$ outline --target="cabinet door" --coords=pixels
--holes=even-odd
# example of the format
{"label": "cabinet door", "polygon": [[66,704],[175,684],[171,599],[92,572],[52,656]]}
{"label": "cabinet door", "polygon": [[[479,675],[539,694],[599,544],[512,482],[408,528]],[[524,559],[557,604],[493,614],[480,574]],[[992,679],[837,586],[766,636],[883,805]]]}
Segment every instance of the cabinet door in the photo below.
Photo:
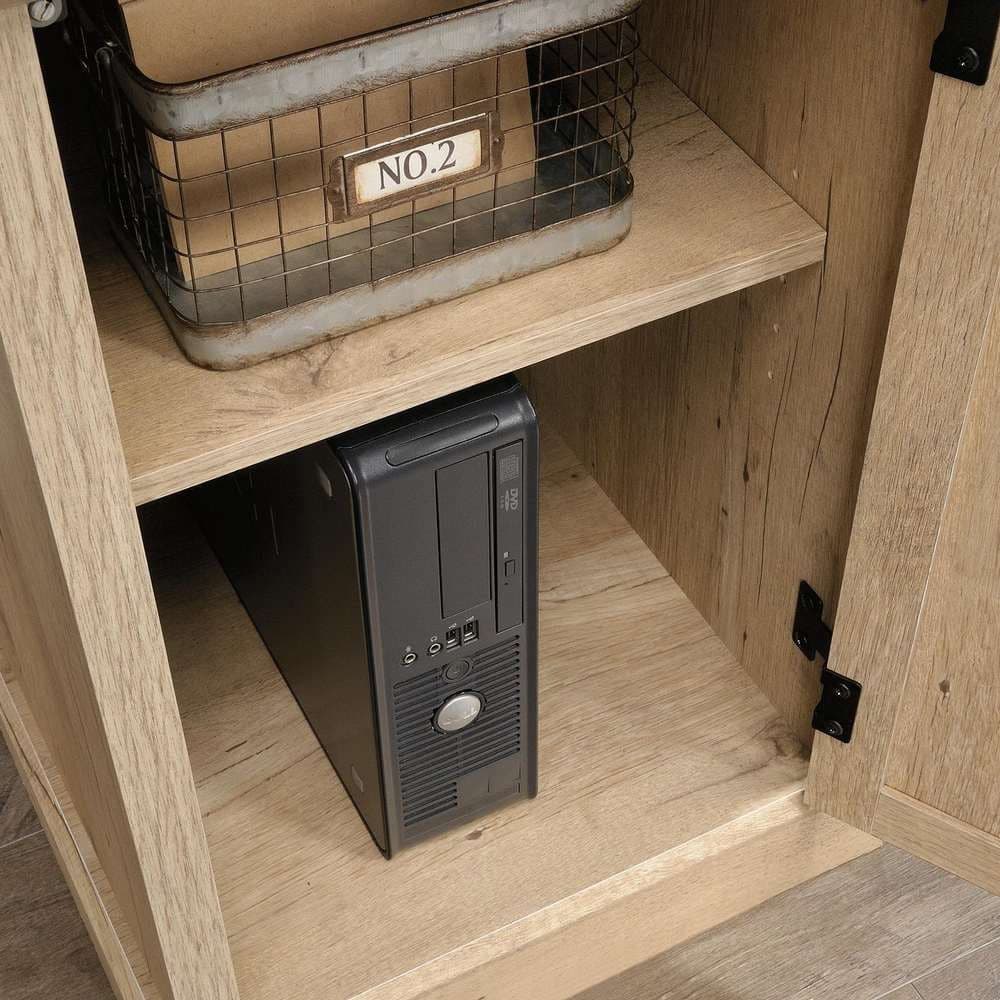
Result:
{"label": "cabinet door", "polygon": [[818,736],[810,778],[809,799],[816,806],[1000,893],[1000,65],[983,88],[938,76],[932,98],[835,627],[830,668],[864,684],[854,738],[849,746]]}

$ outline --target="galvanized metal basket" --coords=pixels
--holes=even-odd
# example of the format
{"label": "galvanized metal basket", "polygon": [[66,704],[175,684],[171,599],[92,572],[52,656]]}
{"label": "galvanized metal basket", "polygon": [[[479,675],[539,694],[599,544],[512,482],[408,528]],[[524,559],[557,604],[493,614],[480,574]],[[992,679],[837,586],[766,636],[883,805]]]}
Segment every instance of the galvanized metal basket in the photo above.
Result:
{"label": "galvanized metal basket", "polygon": [[638,48],[634,0],[498,0],[405,26],[186,84],[164,85],[144,77],[105,29],[82,22],[78,35],[100,96],[109,205],[116,234],[189,359],[220,370],[246,365],[583,255],[607,249],[625,237],[631,223],[631,161]]}

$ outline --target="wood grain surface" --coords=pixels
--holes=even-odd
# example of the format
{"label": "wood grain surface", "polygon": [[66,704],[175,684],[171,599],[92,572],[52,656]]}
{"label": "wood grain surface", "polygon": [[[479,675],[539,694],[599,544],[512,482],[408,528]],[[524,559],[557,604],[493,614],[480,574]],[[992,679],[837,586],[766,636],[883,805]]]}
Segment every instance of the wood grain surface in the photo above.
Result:
{"label": "wood grain surface", "polygon": [[[885,787],[880,795],[873,830],[876,835],[999,895],[1000,891],[1000,839],[916,800],[895,789]],[[996,766],[982,775],[983,782],[991,787],[996,779]]]}
{"label": "wood grain surface", "polygon": [[38,834],[0,850],[0,996],[8,1000],[110,1000],[113,996],[83,924],[63,881],[45,838]]}
{"label": "wood grain surface", "polygon": [[[33,807],[25,784],[20,777],[12,751],[14,744],[13,732],[0,719],[0,848],[13,841],[40,831],[42,827]],[[14,676],[12,646],[2,609],[7,602],[3,597],[3,588],[13,583],[0,564],[0,684]],[[12,749],[7,749],[3,736]]]}
{"label": "wood grain surface", "polygon": [[[997,830],[996,749],[1000,685],[988,649],[997,647],[1000,618],[996,581],[987,579],[997,528],[993,500],[960,495],[989,486],[995,469],[994,425],[988,421],[996,398],[989,383],[1000,363],[989,347],[1000,282],[1000,143],[1000,73],[981,89],[943,76],[936,79],[866,459],[831,655],[833,668],[865,685],[852,744],[823,740],[817,745],[809,787],[810,803],[862,828],[871,828],[894,739],[925,777],[904,775],[897,763],[893,775],[906,788],[924,789],[985,824],[991,806],[990,829]],[[935,546],[944,546],[938,580],[932,579],[926,612],[934,619],[916,651],[913,706],[893,731],[905,687],[910,702],[907,674]],[[970,453],[953,489],[959,490],[954,513],[945,514],[945,533],[938,538],[964,425]],[[930,759],[914,740],[932,739],[936,755],[952,740],[948,758]],[[934,732],[907,732],[938,710],[944,713]],[[941,661],[946,654],[972,655],[976,643],[983,643],[982,656],[963,663]],[[947,622],[948,601],[968,602],[968,611]],[[987,761],[990,767],[959,775],[954,766]],[[963,623],[974,622],[975,637],[961,638]],[[979,795],[985,810],[958,802]],[[975,507],[981,501],[984,520],[975,524]],[[954,674],[955,700],[938,686],[950,687]],[[970,390],[981,394],[970,413]],[[940,592],[951,585],[959,589],[951,596]],[[973,534],[966,540],[955,537],[962,530]]]}
{"label": "wood grain surface", "polygon": [[[0,742],[6,743],[6,752],[0,753],[0,762],[16,768],[18,785],[34,805],[34,812],[46,834],[59,872],[48,866],[48,880],[54,883],[53,888],[68,887],[62,910],[75,904],[78,915],[76,922],[68,922],[75,930],[80,918],[89,935],[94,949],[118,1000],[152,1000],[141,989],[133,972],[132,963],[122,948],[118,929],[112,923],[80,847],[82,832],[74,833],[69,820],[36,749],[36,742],[29,732],[6,681],[0,677]],[[50,977],[39,971],[45,968],[45,960],[33,964],[36,993],[61,996],[53,985],[67,974],[53,962]],[[58,941],[67,923],[61,918],[36,939],[33,950],[41,956],[46,953],[48,942]],[[6,951],[7,931],[0,913],[0,952]],[[90,983],[94,977],[84,976],[81,982]],[[0,657],[5,657],[8,651],[0,649]],[[95,984],[95,997],[102,993]],[[12,891],[16,880],[11,878]]]}
{"label": "wood grain surface", "polygon": [[848,545],[852,516],[932,79],[927,67],[931,44],[943,20],[944,0],[844,4],[836,0],[655,0],[644,5],[643,39],[652,59],[830,233],[824,264],[725,298],[626,337],[552,361],[532,384],[573,448],[803,741],[812,741],[811,717],[819,692],[817,667],[806,663],[788,640],[798,581],[808,579],[825,598],[832,621]]}
{"label": "wood grain surface", "polygon": [[32,807],[24,786],[18,776],[17,770],[12,759],[8,754],[0,753],[0,848],[14,841],[40,831],[41,827]]}
{"label": "wood grain surface", "polygon": [[[873,839],[802,809],[796,798],[806,767],[798,746],[664,571],[566,449],[547,434],[544,451],[541,795],[416,847],[387,864],[378,854],[217,563],[172,501],[144,509],[146,532],[179,698],[243,998],[339,997],[409,985],[414,997],[460,973],[474,975],[477,956],[526,976],[564,928],[591,935],[607,905],[657,899],[664,933],[683,936],[685,923],[706,927],[819,869],[871,849]],[[124,930],[119,906],[71,807],[65,812],[115,927]],[[42,746],[40,751],[58,801],[64,798],[63,780]],[[441,907],[441,871],[467,891],[448,890],[448,907]],[[735,895],[721,873],[744,869],[743,888]],[[742,861],[741,829],[754,861]],[[630,684],[621,684],[620,664],[628,664]],[[147,989],[147,970],[137,966],[136,978]],[[142,955],[126,940],[129,957],[141,962]]]}
{"label": "wood grain surface", "polygon": [[[335,1000],[375,987],[797,790],[807,767],[799,746],[650,552],[557,438],[544,439],[541,528],[540,795],[414,847],[386,864],[372,842],[219,566],[188,524],[169,524],[170,505],[145,512],[151,562],[179,702],[243,1000],[274,1000],[318,996]],[[447,905],[442,905],[441,873],[448,872]]]}
{"label": "wood grain surface", "polygon": [[26,695],[131,922],[168,1000],[232,1000],[236,995],[234,978],[135,514],[32,35],[25,10],[0,10],[0,307],[0,468],[4,469],[0,503],[0,562],[15,584],[3,588],[4,613]]}
{"label": "wood grain surface", "polygon": [[184,360],[157,311],[93,211],[79,214],[89,280],[135,498],[139,503],[587,343],[822,259],[824,232],[654,68],[644,64],[637,130],[635,225],[628,239],[615,249],[363,331],[244,371],[220,373],[198,369]]}
{"label": "wood grain surface", "polygon": [[996,1000],[1000,995],[1000,940],[976,949],[964,957],[921,979],[915,984],[917,1000]]}
{"label": "wood grain surface", "polygon": [[1000,899],[898,849],[887,847],[843,866],[771,900],[760,907],[577,996],[575,1000],[868,1000],[994,1000],[998,992],[975,992],[988,977],[968,969],[969,992],[939,995],[924,987],[939,975],[944,983],[954,960],[988,946],[1000,937]]}
{"label": "wood grain surface", "polygon": [[[890,787],[1000,839],[1000,562],[1000,458],[997,429],[1000,424],[1000,222],[994,228],[994,291],[983,352],[972,386],[970,400],[924,596],[885,780]],[[993,213],[1000,215],[1000,155],[995,155],[992,173]],[[1000,87],[990,133],[1000,137]],[[996,866],[1000,883],[1000,852]]]}
{"label": "wood grain surface", "polygon": [[831,868],[876,848],[878,841],[825,815],[807,809],[799,793],[744,816],[440,958],[381,987],[366,992],[357,1000],[398,1000],[418,996],[423,1000],[467,1000],[471,997],[488,997],[492,1000],[560,1000],[691,939],[699,933]]}
{"label": "wood grain surface", "polygon": [[144,953],[102,866],[90,837],[68,792],[62,775],[50,753],[19,682],[9,682],[4,697],[3,721],[18,735],[14,747],[15,759],[38,764],[20,770],[59,865],[119,1000],[163,1000],[151,977]]}
{"label": "wood grain surface", "polygon": [[[665,934],[686,937],[685,926],[708,926],[814,871],[871,849],[874,840],[801,808],[796,797],[806,766],[795,744],[707,627],[571,455],[546,436],[543,523],[543,792],[535,803],[522,803],[407,852],[388,865],[378,855],[225,579],[204,545],[178,544],[188,531],[162,504],[147,510],[151,550],[181,704],[244,997],[348,996],[434,958],[411,982],[414,996],[455,959],[460,970],[484,947],[505,963],[528,943],[525,969],[552,944],[562,924],[590,934],[605,903],[655,901]],[[450,895],[447,914],[438,906],[440,871],[468,872],[473,891]],[[85,836],[80,841],[113,920],[121,914]],[[740,893],[734,895],[721,873],[745,870]],[[623,688],[612,664],[629,662],[631,685]],[[55,794],[63,794],[59,770],[46,760]],[[664,670],[671,677],[671,698],[658,697]],[[742,829],[751,860],[742,862]],[[604,645],[602,656],[582,655]]]}

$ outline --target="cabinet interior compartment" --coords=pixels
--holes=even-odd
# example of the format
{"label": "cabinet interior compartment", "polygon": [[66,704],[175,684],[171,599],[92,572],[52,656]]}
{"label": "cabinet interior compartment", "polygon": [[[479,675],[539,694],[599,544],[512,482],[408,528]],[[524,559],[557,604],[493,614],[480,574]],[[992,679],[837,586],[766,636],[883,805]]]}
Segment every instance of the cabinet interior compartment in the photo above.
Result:
{"label": "cabinet interior compartment", "polygon": [[[643,13],[633,233],[616,249],[235,373],[210,373],[188,364],[104,225],[86,117],[47,57],[50,92],[134,500],[142,509],[153,580],[222,909],[244,1000],[330,998],[467,1000],[503,983],[503,998],[564,999],[876,845],[872,838],[803,806],[818,671],[793,649],[788,631],[799,578],[810,580],[834,612],[930,83],[921,49],[936,27],[935,3],[892,10],[778,2],[769,13],[719,0],[649,0]],[[520,371],[542,421],[541,644],[541,794],[414,847],[388,863],[380,857],[215,559],[172,495],[198,483],[512,370]],[[58,806],[147,998],[159,995],[18,681],[16,663],[2,655],[4,675]]]}
{"label": "cabinet interior compartment", "polygon": [[[540,793],[383,859],[223,572],[180,498],[166,498],[140,510],[149,561],[223,912],[241,988],[247,998],[461,996],[478,977],[538,975],[534,957],[608,930],[605,921],[632,923],[651,908],[659,915],[613,959],[621,970],[826,868],[870,849],[874,840],[802,806],[808,754],[786,724],[556,433],[546,429],[543,412],[540,536]],[[599,979],[597,967],[585,964],[558,977],[583,989]],[[663,910],[663,892],[682,892],[697,886],[698,901]],[[85,831],[74,829],[99,886],[107,888]],[[787,864],[789,845],[809,845],[803,865]],[[130,950],[140,983],[150,981],[139,952]],[[747,867],[738,890],[725,868]],[[50,768],[53,787],[62,787],[57,768]]]}

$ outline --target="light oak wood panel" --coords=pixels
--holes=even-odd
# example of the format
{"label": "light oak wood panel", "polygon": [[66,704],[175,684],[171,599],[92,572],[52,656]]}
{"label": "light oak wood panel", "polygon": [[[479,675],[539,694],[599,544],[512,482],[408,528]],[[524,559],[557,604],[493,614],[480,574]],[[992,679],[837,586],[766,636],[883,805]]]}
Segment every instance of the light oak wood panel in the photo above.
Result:
{"label": "light oak wood panel", "polygon": [[[975,949],[986,949],[1000,934],[1000,899],[896,848],[884,847],[778,896],[750,912],[576,996],[575,1000],[890,1000],[911,1000],[912,981],[921,989],[957,959]],[[971,997],[927,995],[926,1000],[980,1000],[973,991]],[[996,994],[980,999],[996,1000]]]}
{"label": "light oak wood panel", "polygon": [[808,578],[824,597],[832,618],[849,539],[855,497],[932,79],[927,67],[931,43],[942,21],[944,1],[846,4],[832,0],[651,0],[644,5],[643,35],[649,56],[829,232],[825,264],[759,286],[651,326],[649,330],[552,361],[531,386],[571,444],[698,608],[804,741],[813,739],[809,721],[819,692],[816,664],[807,665],[788,640],[798,581]]}
{"label": "light oak wood panel", "polygon": [[[935,85],[867,453],[831,654],[833,668],[865,686],[852,744],[823,740],[816,746],[809,786],[810,803],[862,828],[870,828],[888,764],[896,724],[935,545],[944,544],[943,560],[990,547],[996,516],[975,525],[960,499],[940,544],[939,533],[974,378],[984,349],[1000,286],[1000,94],[1000,73],[982,89],[940,76]],[[936,724],[935,747],[941,751],[944,737],[955,740],[952,760],[983,761],[990,765],[962,778],[942,761],[920,756],[916,764],[940,790],[953,782],[965,797],[978,794],[996,809],[996,776],[997,715],[1000,693],[993,662],[976,659],[934,676],[933,632],[926,633],[931,647],[917,651],[917,702],[929,698],[953,720],[967,711],[959,726]],[[933,591],[955,584],[962,593],[944,599],[968,602],[976,636],[963,640],[960,620],[944,623],[942,597],[929,595],[941,641],[953,652],[997,643],[989,631],[998,624],[995,580],[979,593],[990,554],[978,552],[963,580],[946,561]],[[969,419],[971,447],[986,450],[969,458],[989,468],[996,441],[981,444],[994,428],[976,427],[977,420],[988,419],[990,389],[984,385],[982,404]],[[970,464],[954,488],[966,492],[988,484]],[[918,751],[906,729],[919,723],[910,716],[898,723],[898,740],[914,754]],[[955,706],[928,686],[947,679],[954,672]],[[994,354],[981,372],[984,379],[995,377],[997,362]],[[975,536],[964,542],[953,537],[958,530],[971,530]],[[964,691],[978,679],[986,686]],[[983,757],[973,744],[983,740]]]}
{"label": "light oak wood panel", "polygon": [[[930,806],[984,832],[1000,837],[1000,559],[1000,457],[997,428],[1000,423],[1000,245],[993,253],[995,268],[992,313],[981,360],[975,378],[922,605],[885,783]],[[991,173],[994,212],[1000,212],[1000,154]],[[996,100],[992,135],[1000,134],[1000,99]],[[994,239],[1000,243],[1000,223],[994,227]]]}
{"label": "light oak wood panel", "polygon": [[360,1000],[399,1000],[419,995],[422,1000],[462,1000],[488,996],[492,1000],[560,1000],[646,960],[760,904],[774,896],[879,846],[877,840],[804,806],[800,792],[692,840],[435,961],[382,987],[364,993]]}
{"label": "light oak wood panel", "polygon": [[[609,934],[607,919],[657,910],[663,940],[683,938],[686,925],[705,927],[810,874],[872,848],[873,838],[803,810],[798,799],[806,765],[799,746],[649,551],[558,440],[545,435],[543,447],[540,797],[517,803],[385,861],[377,851],[215,560],[172,501],[145,508],[144,521],[169,651],[243,1000],[333,1000],[369,992],[367,1000],[457,994],[488,967],[522,985],[565,944],[589,975],[600,976],[571,943],[592,953],[593,933]],[[724,873],[743,872],[737,893]]]}
{"label": "light oak wood panel", "polygon": [[409,849],[387,864],[379,854],[218,565],[205,547],[181,546],[175,533],[150,546],[154,579],[225,918],[244,1000],[353,997],[622,872],[799,788],[806,765],[799,747],[691,605],[597,487],[556,439],[544,438],[540,602],[540,795]]}
{"label": "light oak wood panel", "polygon": [[[873,829],[875,835],[995,893],[1000,896],[1000,839],[959,821],[894,789],[885,788],[879,798]],[[987,780],[995,781],[995,766],[987,775]]]}
{"label": "light oak wood panel", "polygon": [[418,403],[812,263],[823,257],[823,231],[650,64],[642,67],[637,134],[635,226],[629,237],[613,250],[445,304],[241,372],[211,373],[186,363],[150,300],[93,213],[80,216],[90,283],[135,498],[143,502]]}
{"label": "light oak wood panel", "polygon": [[916,991],[912,986],[907,985],[884,996],[881,1000],[925,1000]]}
{"label": "light oak wood panel", "polygon": [[0,235],[0,469],[0,563],[14,582],[0,594],[24,689],[127,913],[168,1000],[230,1000],[237,994],[153,596],[143,555],[116,426],[31,31],[25,10],[0,10]]}

